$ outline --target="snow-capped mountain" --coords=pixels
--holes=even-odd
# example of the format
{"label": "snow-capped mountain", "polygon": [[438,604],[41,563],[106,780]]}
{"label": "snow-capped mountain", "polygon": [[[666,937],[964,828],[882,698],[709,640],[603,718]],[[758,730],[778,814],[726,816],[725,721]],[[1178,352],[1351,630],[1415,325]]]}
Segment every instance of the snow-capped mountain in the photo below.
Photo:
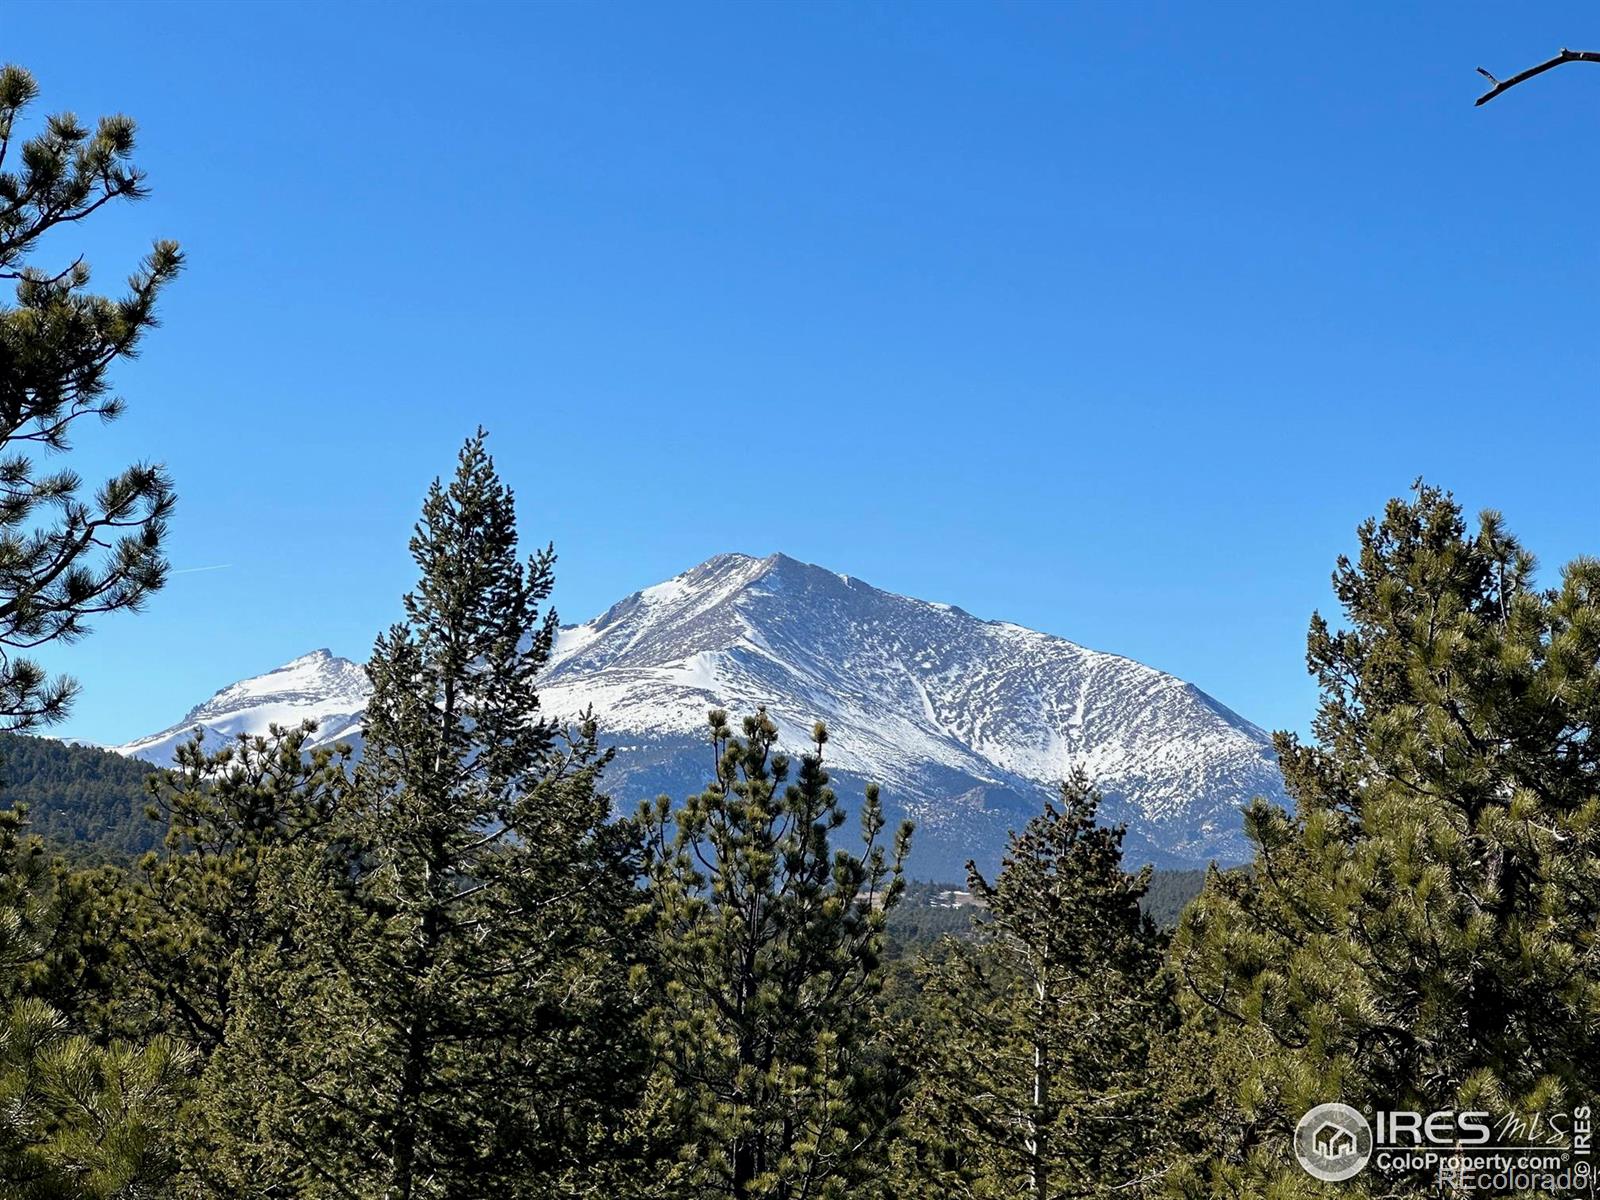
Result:
{"label": "snow-capped mountain", "polygon": [[111,749],[161,765],[171,765],[177,745],[190,739],[196,729],[203,730],[208,748],[220,745],[241,733],[265,733],[270,725],[293,726],[310,717],[319,723],[317,742],[335,742],[358,733],[370,688],[364,667],[321,648],[266,673],[225,687],[205,702],[190,710],[179,722],[155,734]]}
{"label": "snow-capped mountain", "polygon": [[[606,738],[620,749],[607,785],[622,807],[664,791],[677,797],[704,786],[712,762],[705,734],[707,709],[721,706],[736,717],[762,704],[779,723],[785,748],[801,750],[814,719],[829,724],[828,763],[840,795],[855,799],[868,779],[880,783],[892,815],[909,814],[918,824],[912,867],[919,876],[957,877],[968,857],[993,865],[1010,831],[1035,813],[1073,766],[1082,765],[1107,795],[1106,816],[1129,824],[1129,857],[1173,866],[1247,858],[1238,809],[1256,794],[1283,803],[1282,785],[1267,734],[1193,686],[1153,668],[1012,624],[982,620],[952,606],[910,599],[787,557],[726,554],[627,598],[588,623],[563,630],[540,690],[545,711],[565,718],[592,704]],[[154,762],[169,761],[174,745],[198,725],[212,738],[316,716],[324,741],[357,733],[367,685],[361,667],[320,650],[267,674],[227,687],[168,730],[119,749]]]}

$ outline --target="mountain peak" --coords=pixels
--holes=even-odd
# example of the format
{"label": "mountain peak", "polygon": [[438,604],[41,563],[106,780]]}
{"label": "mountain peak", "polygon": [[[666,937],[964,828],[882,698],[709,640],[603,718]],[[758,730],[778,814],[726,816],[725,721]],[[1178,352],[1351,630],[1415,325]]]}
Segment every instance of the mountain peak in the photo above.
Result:
{"label": "mountain peak", "polygon": [[310,718],[319,722],[318,742],[338,740],[357,726],[371,689],[363,666],[321,647],[260,674],[226,686],[189,711],[182,720],[160,732],[118,748],[123,753],[161,763],[170,762],[177,745],[188,740],[199,729],[209,745],[221,744],[239,733],[264,734],[273,723],[288,728]]}
{"label": "mountain peak", "polygon": [[[1238,809],[1258,794],[1282,801],[1282,784],[1266,734],[1194,686],[1140,663],[1007,622],[981,620],[955,607],[905,597],[783,554],[725,553],[623,599],[589,622],[562,629],[540,684],[542,710],[565,719],[593,706],[604,739],[619,748],[607,787],[621,801],[697,791],[706,783],[705,717],[711,707],[738,713],[765,705],[787,750],[803,750],[812,721],[823,718],[830,728],[829,767],[841,796],[858,796],[865,781],[881,783],[887,806],[919,824],[914,869],[958,878],[968,857],[992,866],[1010,831],[1034,815],[1073,769],[1083,767],[1106,794],[1105,818],[1127,823],[1129,856],[1175,865],[1248,857]],[[169,729],[120,749],[162,763],[197,725],[209,740],[315,717],[324,742],[357,736],[370,686],[364,668],[323,648],[221,690]]]}
{"label": "mountain peak", "polygon": [[[830,768],[838,778],[877,781],[922,825],[924,844],[937,839],[948,867],[959,868],[979,843],[997,850],[1008,828],[1021,825],[1076,766],[1088,770],[1107,794],[1107,817],[1131,823],[1130,852],[1174,862],[1247,856],[1237,811],[1256,794],[1283,795],[1270,745],[1262,731],[1192,685],[1140,663],[1007,622],[981,620],[954,606],[912,599],[780,553],[761,558],[727,553],[621,601],[595,620],[564,630],[541,688],[546,712],[568,713],[593,702],[602,726],[655,762],[650,768],[622,765],[621,773],[655,779],[701,757],[706,710],[768,708],[788,749],[802,748],[811,721],[822,717],[831,729]],[[681,785],[692,789],[704,783],[691,771]]]}

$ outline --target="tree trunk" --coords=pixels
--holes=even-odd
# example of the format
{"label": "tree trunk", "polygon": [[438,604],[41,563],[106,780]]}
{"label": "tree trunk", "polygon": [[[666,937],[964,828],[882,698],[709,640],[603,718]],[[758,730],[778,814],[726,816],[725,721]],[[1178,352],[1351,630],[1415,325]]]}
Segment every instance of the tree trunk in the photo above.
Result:
{"label": "tree trunk", "polygon": [[1049,1062],[1044,1039],[1046,998],[1046,985],[1042,975],[1035,981],[1035,1024],[1033,1032],[1033,1066],[1032,1095],[1028,1118],[1029,1194],[1031,1200],[1047,1200],[1049,1192],[1047,1151],[1048,1147]]}
{"label": "tree trunk", "polygon": [[[413,1007],[406,1030],[406,1039],[393,1142],[393,1181],[390,1191],[391,1200],[412,1200],[414,1188],[418,1111],[423,1099],[431,1047],[428,1027],[430,1015],[422,996],[412,992]],[[416,980],[421,980],[434,965],[443,923],[442,903],[433,896],[434,885],[443,875],[444,846],[442,836],[435,832],[430,847],[430,858],[425,867],[427,906],[421,922],[419,953],[414,968]]]}

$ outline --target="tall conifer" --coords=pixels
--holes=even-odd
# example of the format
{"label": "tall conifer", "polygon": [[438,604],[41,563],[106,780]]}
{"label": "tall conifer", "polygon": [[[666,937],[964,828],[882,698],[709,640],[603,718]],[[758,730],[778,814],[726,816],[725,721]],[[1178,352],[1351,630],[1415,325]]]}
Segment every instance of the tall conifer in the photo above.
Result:
{"label": "tall conifer", "polygon": [[[78,687],[69,677],[51,678],[29,652],[44,644],[84,637],[95,615],[139,607],[166,579],[162,544],[173,503],[172,485],[161,467],[139,463],[114,476],[88,497],[76,472],[45,467],[49,455],[66,451],[82,417],[110,421],[122,412],[122,400],[109,394],[111,367],[136,353],[143,334],[155,324],[156,299],[183,263],[175,243],[158,241],[119,299],[93,294],[84,258],[42,264],[38,246],[51,230],[84,221],[107,204],[145,196],[144,175],[132,164],[136,126],[125,114],[101,118],[91,130],[68,112],[49,116],[31,137],[19,125],[38,95],[37,83],[24,68],[0,66],[0,279],[14,285],[14,303],[0,303],[0,729],[21,730],[64,718]],[[84,979],[74,904],[84,897],[26,833],[24,813],[0,812],[0,1125],[0,1193],[30,1200],[158,1193],[170,1161],[168,1127],[188,1062],[180,1050],[161,1040],[142,1047],[89,1042],[66,979]]]}
{"label": "tall conifer", "polygon": [[655,1093],[675,1158],[643,1191],[658,1196],[723,1196],[779,1200],[860,1195],[883,1175],[883,1149],[898,1107],[899,1081],[887,1043],[880,1005],[885,918],[904,890],[900,865],[909,846],[910,826],[902,826],[889,849],[879,841],[885,826],[876,786],[866,789],[860,856],[830,845],[847,814],[829,784],[822,757],[827,731],[819,722],[792,784],[789,759],[777,750],[778,727],[763,710],[743,720],[743,738],[734,736],[723,711],[709,714],[716,772],[713,784],[675,811],[665,796],[647,816],[650,890],[664,984],[659,1005],[649,1018],[661,1054]]}
{"label": "tall conifer", "polygon": [[1171,1008],[1161,976],[1161,938],[1139,907],[1150,872],[1125,873],[1121,861],[1122,830],[1096,824],[1099,796],[1081,772],[1062,785],[1061,799],[1014,834],[992,884],[969,863],[969,886],[986,909],[975,940],[948,939],[922,967],[922,989],[913,1022],[914,1056],[922,1071],[906,1134],[894,1147],[904,1192],[927,1196],[1043,1200],[1072,1196],[1135,1196],[1153,1191],[1156,1117],[1150,1070],[1152,1044],[1170,1024]]}
{"label": "tall conifer", "polygon": [[[431,487],[410,545],[421,579],[404,601],[405,618],[377,640],[369,669],[374,689],[366,716],[364,753],[321,880],[305,871],[280,885],[281,901],[303,917],[297,946],[260,972],[269,981],[239,1021],[240,1045],[255,1045],[276,1068],[270,1085],[283,1115],[271,1133],[289,1194],[371,1196],[394,1200],[534,1196],[581,1182],[587,1163],[606,1152],[607,1113],[627,1107],[631,1020],[623,958],[636,866],[631,824],[610,822],[608,800],[595,789],[604,762],[592,721],[570,731],[541,716],[534,678],[549,658],[558,621],[543,605],[552,587],[554,554],[548,549],[520,561],[512,493],[497,477],[481,432],[465,444],[453,480]],[[274,1030],[279,1014],[293,1010],[292,1028]]]}
{"label": "tall conifer", "polygon": [[[1257,852],[1252,872],[1213,876],[1181,926],[1172,961],[1184,985],[1191,1100],[1197,1102],[1191,1160],[1179,1177],[1190,1194],[1257,1194],[1274,1186],[1310,1186],[1291,1158],[1291,1133],[1297,1119],[1316,1103],[1338,1100],[1363,1108],[1549,1113],[1591,1099],[1600,1087],[1600,967],[1594,954],[1600,883],[1600,562],[1577,559],[1550,590],[1535,587],[1533,559],[1490,512],[1471,530],[1449,494],[1423,485],[1359,528],[1359,557],[1341,558],[1333,580],[1343,624],[1312,619],[1307,658],[1322,693],[1311,745],[1283,733],[1276,739],[1295,814],[1257,803],[1246,814]],[[1387,1179],[1371,1168],[1344,1186],[1350,1194],[1432,1195],[1421,1175]]]}
{"label": "tall conifer", "polygon": [[81,419],[113,420],[124,404],[109,392],[111,366],[135,355],[143,336],[155,323],[155,301],[183,264],[177,244],[161,240],[130,279],[127,295],[114,299],[89,292],[90,270],[83,259],[39,265],[38,244],[52,229],[80,222],[111,202],[138,200],[147,194],[144,175],[132,164],[136,126],[125,114],[103,117],[91,131],[68,112],[47,117],[40,132],[24,139],[17,124],[39,93],[33,77],[19,66],[0,66],[0,279],[15,281],[15,304],[0,304],[0,651],[0,728],[22,729],[64,718],[78,686],[68,677],[51,678],[26,652],[44,643],[83,637],[93,615],[138,607],[165,582],[164,535],[174,500],[171,482],[160,466],[138,463],[108,480],[86,499],[80,478],[70,470],[43,470],[32,454],[66,451]]}

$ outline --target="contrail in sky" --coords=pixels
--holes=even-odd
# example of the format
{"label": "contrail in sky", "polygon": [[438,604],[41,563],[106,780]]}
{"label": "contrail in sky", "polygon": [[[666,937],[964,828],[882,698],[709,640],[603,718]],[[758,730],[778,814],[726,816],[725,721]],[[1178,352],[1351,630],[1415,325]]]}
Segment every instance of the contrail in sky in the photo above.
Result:
{"label": "contrail in sky", "polygon": [[206,572],[227,569],[233,566],[233,564],[219,564],[213,565],[178,569],[168,572],[172,575],[180,575],[184,574]]}

